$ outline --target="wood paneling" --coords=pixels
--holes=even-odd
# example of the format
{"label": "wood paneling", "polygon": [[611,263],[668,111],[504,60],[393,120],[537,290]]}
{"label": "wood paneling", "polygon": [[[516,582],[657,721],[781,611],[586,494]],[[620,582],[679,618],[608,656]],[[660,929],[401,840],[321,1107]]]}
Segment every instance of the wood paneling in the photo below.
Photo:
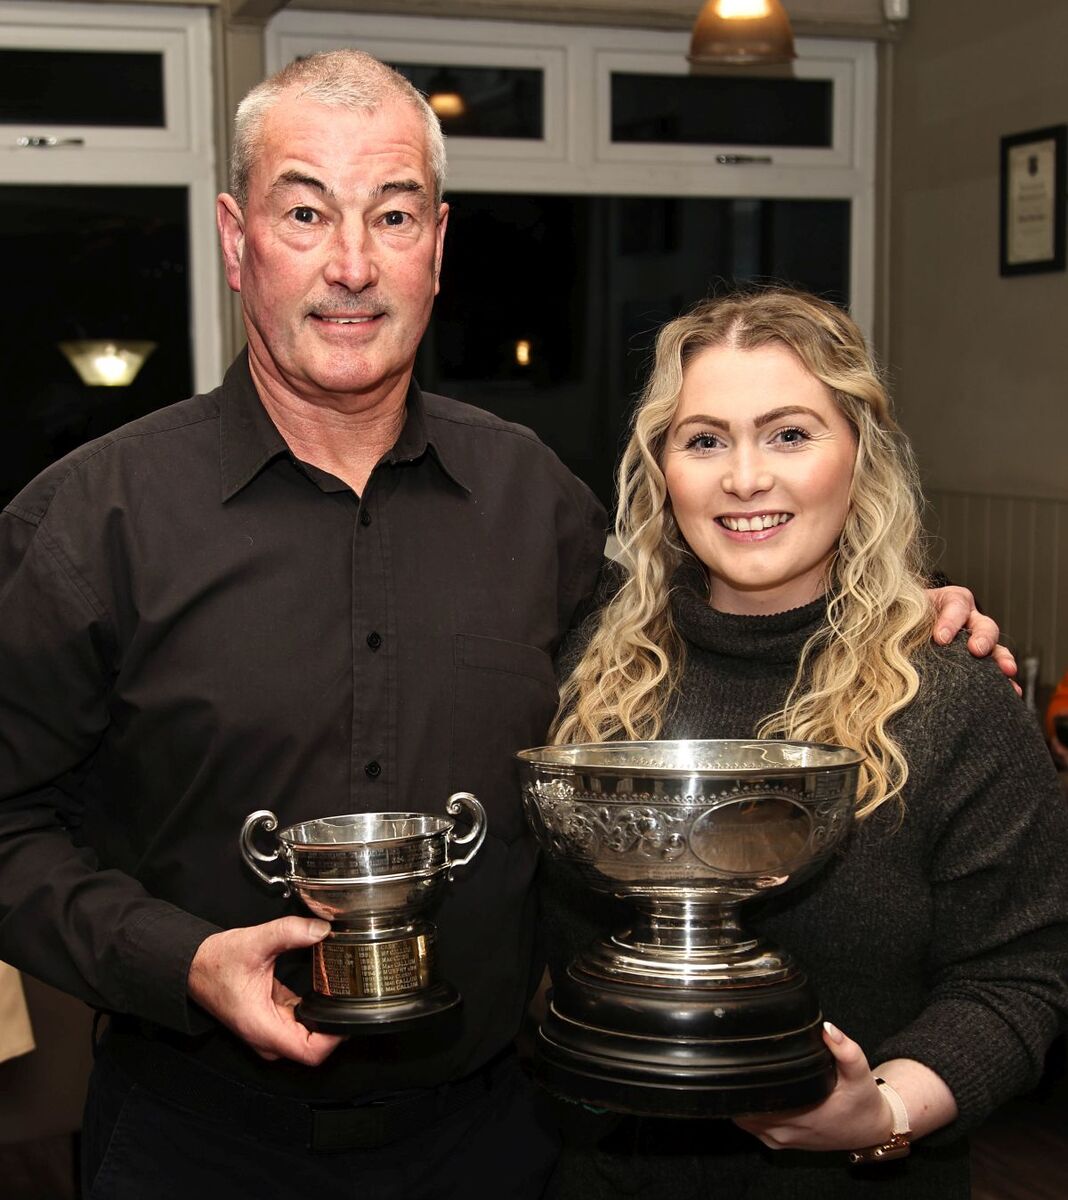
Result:
{"label": "wood paneling", "polygon": [[1036,653],[1040,661],[1040,680],[1047,685],[1055,682],[1068,666],[1068,549],[1060,543],[1068,534],[1068,501],[935,490],[929,493],[929,526],[936,565],[955,581],[971,587],[982,607],[999,621],[1006,641],[1019,656]]}

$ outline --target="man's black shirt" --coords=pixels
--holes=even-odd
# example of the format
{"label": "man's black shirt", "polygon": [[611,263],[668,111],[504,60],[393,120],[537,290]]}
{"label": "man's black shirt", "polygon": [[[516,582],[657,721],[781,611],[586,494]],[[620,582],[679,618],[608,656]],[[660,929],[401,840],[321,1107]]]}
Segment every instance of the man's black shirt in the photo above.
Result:
{"label": "man's black shirt", "polygon": [[[434,1083],[471,1072],[515,1036],[532,980],[534,850],[525,827],[511,754],[543,740],[556,700],[552,656],[578,607],[593,589],[603,550],[605,515],[595,499],[530,432],[467,406],[410,389],[404,430],[358,498],[342,481],[293,457],[259,401],[242,355],[218,390],[159,411],[77,451],[38,477],[2,513],[0,531],[0,956],[99,1007],[135,1015],[210,1065],[283,1092],[331,1099]],[[464,995],[462,1025],[448,1043],[409,1056],[397,1043],[352,1039],[319,1068],[264,1063],[187,1001],[184,981],[196,947],[212,932],[307,910],[259,882],[241,860],[237,835],[248,812],[271,808],[282,824],[350,811],[443,811],[450,792],[474,791],[488,812],[488,837],[478,857],[451,882],[438,914],[440,970]],[[279,973],[297,992],[308,989],[308,952],[280,960]]]}

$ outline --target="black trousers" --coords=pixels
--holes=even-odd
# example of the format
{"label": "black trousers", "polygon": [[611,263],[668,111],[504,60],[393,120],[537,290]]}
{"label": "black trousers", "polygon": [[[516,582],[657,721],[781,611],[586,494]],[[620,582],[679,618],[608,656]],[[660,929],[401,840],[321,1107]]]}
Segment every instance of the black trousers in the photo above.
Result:
{"label": "black trousers", "polygon": [[342,1200],[457,1200],[485,1196],[500,1200],[539,1200],[557,1159],[558,1142],[534,1091],[515,1059],[496,1072],[491,1086],[430,1124],[379,1148],[319,1153],[262,1139],[256,1131],[205,1118],[154,1093],[128,1076],[107,1052],[106,1043],[100,1049],[90,1081],[83,1133],[83,1194],[86,1200],[210,1200],[225,1195],[230,1200]]}
{"label": "black trousers", "polygon": [[908,1158],[862,1168],[848,1168],[845,1152],[771,1151],[727,1120],[678,1120],[597,1113],[562,1101],[557,1107],[557,1121],[565,1138],[562,1156],[547,1196],[554,1200],[866,1200],[966,1200],[970,1196],[968,1146],[961,1140],[944,1147],[917,1146]]}

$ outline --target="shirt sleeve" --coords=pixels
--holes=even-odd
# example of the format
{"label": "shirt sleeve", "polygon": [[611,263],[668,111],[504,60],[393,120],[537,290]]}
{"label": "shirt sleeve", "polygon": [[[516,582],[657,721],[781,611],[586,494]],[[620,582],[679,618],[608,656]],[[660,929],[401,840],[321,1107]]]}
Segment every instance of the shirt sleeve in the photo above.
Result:
{"label": "shirt sleeve", "polygon": [[0,815],[0,957],[98,1008],[134,1014],[187,1033],[206,1026],[207,1018],[187,999],[186,978],[195,949],[216,927],[150,895],[129,874],[102,867],[93,850],[79,841],[82,812],[69,783],[100,748],[109,724],[109,688],[118,662],[114,628],[106,600],[77,572],[39,514],[15,505],[0,515]]}
{"label": "shirt sleeve", "polygon": [[927,737],[951,743],[941,757],[939,796],[931,796],[936,817],[931,830],[929,873],[935,917],[928,966],[931,998],[915,1020],[879,1047],[873,1063],[901,1056],[923,1062],[946,1082],[958,1102],[959,1119],[935,1136],[940,1140],[967,1132],[1001,1103],[1037,1083],[1047,1048],[1068,1014],[1068,810],[1034,718],[988,664],[965,663],[941,711],[945,720],[931,722]]}

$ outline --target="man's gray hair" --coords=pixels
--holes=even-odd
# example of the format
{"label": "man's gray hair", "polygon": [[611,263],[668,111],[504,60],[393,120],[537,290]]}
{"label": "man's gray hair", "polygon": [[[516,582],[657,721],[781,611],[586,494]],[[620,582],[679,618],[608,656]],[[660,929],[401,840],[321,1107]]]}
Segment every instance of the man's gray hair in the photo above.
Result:
{"label": "man's gray hair", "polygon": [[243,210],[247,206],[250,171],[260,146],[264,118],[285,93],[292,91],[298,96],[324,104],[373,112],[392,99],[409,103],[420,114],[425,127],[429,168],[434,182],[434,204],[440,203],[445,187],[446,161],[444,140],[438,119],[424,97],[404,76],[365,52],[352,48],[314,54],[294,61],[253,88],[239,104],[236,114],[230,168],[230,191]]}

